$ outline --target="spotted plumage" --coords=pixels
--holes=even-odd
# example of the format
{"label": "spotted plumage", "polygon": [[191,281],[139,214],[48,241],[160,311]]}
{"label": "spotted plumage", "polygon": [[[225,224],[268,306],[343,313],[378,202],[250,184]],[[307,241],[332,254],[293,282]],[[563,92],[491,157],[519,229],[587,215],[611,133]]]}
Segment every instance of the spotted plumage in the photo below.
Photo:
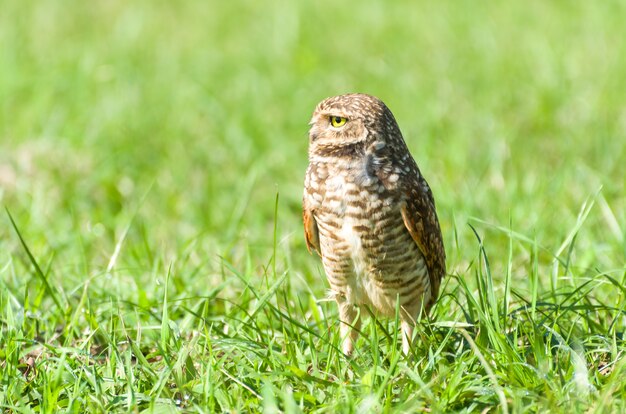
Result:
{"label": "spotted plumage", "polygon": [[372,96],[361,94],[350,94],[328,98],[317,105],[310,122],[309,163],[304,183],[303,214],[307,247],[319,253],[330,285],[331,293],[338,304],[344,354],[352,354],[360,322],[358,307],[365,305],[377,313],[387,316],[395,315],[398,298],[403,335],[403,351],[408,354],[415,320],[422,311],[428,311],[437,297],[441,280],[445,273],[445,253],[432,193],[410,153],[392,113],[383,102]]}

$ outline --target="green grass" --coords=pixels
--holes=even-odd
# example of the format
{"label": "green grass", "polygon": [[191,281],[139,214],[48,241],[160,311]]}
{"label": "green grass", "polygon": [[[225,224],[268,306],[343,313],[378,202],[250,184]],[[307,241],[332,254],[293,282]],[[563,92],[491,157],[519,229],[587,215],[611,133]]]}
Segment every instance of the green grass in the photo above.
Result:
{"label": "green grass", "polygon": [[[622,412],[626,410],[626,105],[626,5],[620,1],[487,3],[482,1],[372,2],[216,2],[5,0],[0,8],[0,202],[8,211],[0,210],[0,407],[7,412],[246,412]],[[340,355],[336,306],[325,299],[327,286],[319,260],[307,254],[300,221],[300,203],[307,148],[307,122],[316,103],[325,97],[354,90],[380,96],[393,110],[415,157],[434,191],[448,255],[449,274],[430,321],[421,320],[412,356],[401,355],[395,320],[367,320],[352,360]]]}

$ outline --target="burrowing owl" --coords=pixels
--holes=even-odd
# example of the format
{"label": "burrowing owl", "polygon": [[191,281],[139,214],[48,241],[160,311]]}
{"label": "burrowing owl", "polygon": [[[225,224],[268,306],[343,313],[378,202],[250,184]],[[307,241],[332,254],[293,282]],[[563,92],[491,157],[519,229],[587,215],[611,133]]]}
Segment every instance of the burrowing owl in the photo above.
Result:
{"label": "burrowing owl", "polygon": [[363,94],[349,94],[329,98],[321,102],[313,113],[309,135],[309,163],[304,184],[303,215],[307,246],[320,254],[333,296],[339,307],[343,353],[352,354],[360,323],[358,307],[366,304],[378,314],[394,317],[398,300],[403,334],[403,351],[408,354],[416,317],[423,311],[427,311],[437,298],[440,282],[445,273],[445,253],[432,193],[409,151],[393,115],[384,103],[375,97]]}

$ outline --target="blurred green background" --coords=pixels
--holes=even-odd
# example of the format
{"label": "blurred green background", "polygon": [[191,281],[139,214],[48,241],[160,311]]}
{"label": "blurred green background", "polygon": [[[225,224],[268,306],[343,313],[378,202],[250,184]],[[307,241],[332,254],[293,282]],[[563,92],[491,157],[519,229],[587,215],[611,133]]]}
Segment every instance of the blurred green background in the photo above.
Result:
{"label": "blurred green background", "polygon": [[[301,188],[307,161],[307,122],[316,103],[327,96],[356,91],[379,95],[395,113],[409,146],[434,191],[450,257],[450,271],[464,267],[476,251],[474,237],[466,223],[472,217],[517,230],[550,249],[558,247],[575,224],[581,205],[601,189],[600,209],[595,209],[579,242],[586,264],[614,268],[625,260],[626,99],[625,3],[621,2],[532,2],[501,4],[486,2],[317,2],[242,2],[4,1],[0,15],[0,199],[22,225],[25,236],[43,256],[54,253],[56,264],[75,263],[80,250],[86,268],[69,279],[104,270],[124,230],[129,227],[127,249],[137,252],[119,257],[148,272],[156,260],[173,261],[187,244],[199,245],[192,253],[216,265],[220,255],[235,261],[247,251],[259,260],[271,256],[275,196],[279,193],[279,242],[292,249],[297,261],[296,271],[318,264],[304,256],[300,221]],[[2,231],[3,249],[16,243],[6,224]],[[602,248],[609,241],[622,248]]]}

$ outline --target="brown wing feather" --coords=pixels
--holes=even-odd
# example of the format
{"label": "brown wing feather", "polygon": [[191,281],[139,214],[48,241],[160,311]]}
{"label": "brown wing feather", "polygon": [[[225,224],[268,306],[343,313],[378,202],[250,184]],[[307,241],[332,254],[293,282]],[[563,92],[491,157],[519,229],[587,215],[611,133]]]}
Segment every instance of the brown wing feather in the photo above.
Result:
{"label": "brown wing feather", "polygon": [[421,183],[417,181],[412,181],[406,191],[407,200],[401,210],[404,223],[410,234],[425,258],[429,275],[431,287],[431,298],[425,308],[429,309],[437,298],[441,281],[446,272],[445,265],[445,252],[440,227],[436,213],[434,200],[426,182],[420,177]]}
{"label": "brown wing feather", "polygon": [[305,237],[307,248],[311,254],[311,250],[316,251],[320,255],[319,235],[318,231],[318,227],[315,219],[311,210],[307,208],[306,203],[303,203],[303,217]]}

